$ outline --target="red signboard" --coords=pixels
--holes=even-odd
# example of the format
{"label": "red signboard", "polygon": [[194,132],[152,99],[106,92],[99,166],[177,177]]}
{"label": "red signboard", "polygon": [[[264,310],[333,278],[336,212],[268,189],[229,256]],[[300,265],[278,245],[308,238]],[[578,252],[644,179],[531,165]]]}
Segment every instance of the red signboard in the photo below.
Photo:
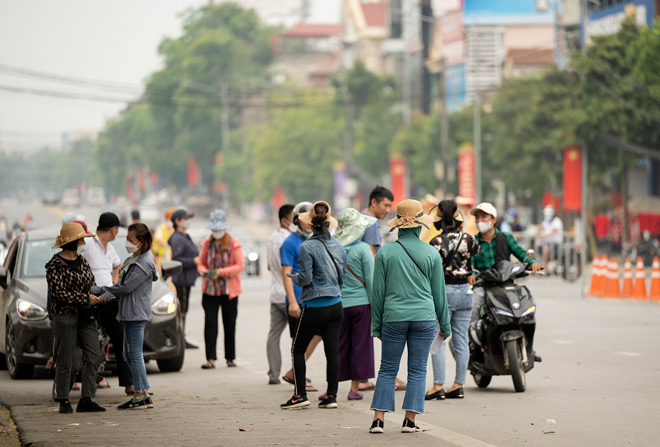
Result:
{"label": "red signboard", "polygon": [[465,143],[459,148],[458,161],[458,195],[462,197],[471,199],[474,205],[476,202],[476,189],[475,166],[475,155],[472,144]]}
{"label": "red signboard", "polygon": [[570,146],[564,149],[563,160],[563,206],[565,212],[574,211],[581,212],[582,182],[582,150],[580,147]]}
{"label": "red signboard", "polygon": [[398,203],[407,198],[406,171],[406,165],[405,160],[401,157],[392,157],[390,160],[390,176],[391,190],[394,196],[393,207],[394,209]]}
{"label": "red signboard", "polygon": [[188,185],[190,187],[197,186],[199,181],[198,170],[198,166],[192,157],[190,157],[187,163]]}

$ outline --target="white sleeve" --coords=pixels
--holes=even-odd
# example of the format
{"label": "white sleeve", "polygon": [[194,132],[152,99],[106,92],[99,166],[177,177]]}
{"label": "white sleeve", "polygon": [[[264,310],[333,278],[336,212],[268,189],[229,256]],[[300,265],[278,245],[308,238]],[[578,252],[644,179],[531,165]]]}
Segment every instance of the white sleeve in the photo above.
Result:
{"label": "white sleeve", "polygon": [[116,251],[112,245],[108,243],[108,249],[111,253],[112,263],[113,270],[114,269],[118,267],[121,266],[121,261]]}

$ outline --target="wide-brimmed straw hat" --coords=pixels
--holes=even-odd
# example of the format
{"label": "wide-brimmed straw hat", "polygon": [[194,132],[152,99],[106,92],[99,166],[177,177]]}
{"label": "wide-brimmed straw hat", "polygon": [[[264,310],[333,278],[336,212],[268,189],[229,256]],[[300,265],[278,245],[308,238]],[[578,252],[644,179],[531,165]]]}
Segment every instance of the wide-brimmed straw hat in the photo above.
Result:
{"label": "wide-brimmed straw hat", "polygon": [[333,237],[339,241],[344,247],[359,240],[363,237],[365,230],[375,223],[377,220],[375,217],[366,215],[353,208],[346,208],[337,216],[338,228]]}
{"label": "wide-brimmed straw hat", "polygon": [[327,222],[330,228],[334,228],[338,226],[338,222],[335,218],[331,216],[331,207],[327,202],[323,201],[318,201],[314,203],[309,212],[299,214],[299,220],[307,223],[312,225],[312,219],[316,216],[315,207],[318,205],[325,205],[328,209],[325,222]]}
{"label": "wide-brimmed straw hat", "polygon": [[388,224],[391,227],[390,232],[396,229],[415,228],[423,225],[426,229],[429,229],[429,224],[433,223],[433,217],[424,214],[422,205],[418,200],[408,199],[401,202],[397,205],[397,217],[389,221]]}
{"label": "wide-brimmed straw hat", "polygon": [[[443,218],[443,214],[439,207],[434,207],[436,211],[434,215],[433,216],[434,222],[438,222],[442,220]],[[461,211],[457,209],[455,213],[453,215],[453,219],[458,222],[464,222],[465,220],[463,215]]]}
{"label": "wide-brimmed straw hat", "polygon": [[57,237],[55,244],[51,247],[55,248],[59,248],[71,242],[87,237],[94,237],[95,235],[84,230],[81,224],[74,222],[72,222],[65,225],[61,228],[60,233]]}

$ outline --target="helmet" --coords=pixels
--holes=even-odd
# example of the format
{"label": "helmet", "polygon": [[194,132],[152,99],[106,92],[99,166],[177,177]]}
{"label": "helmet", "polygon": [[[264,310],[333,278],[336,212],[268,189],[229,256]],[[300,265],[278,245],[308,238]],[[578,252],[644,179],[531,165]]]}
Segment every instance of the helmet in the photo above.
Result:
{"label": "helmet", "polygon": [[298,216],[303,213],[308,212],[309,212],[313,205],[311,202],[299,202],[294,208],[292,212],[292,221],[294,225],[298,225],[299,221]]}
{"label": "helmet", "polygon": [[470,341],[478,346],[482,347],[483,345],[485,329],[484,327],[483,320],[479,320],[475,321],[470,324],[468,333]]}

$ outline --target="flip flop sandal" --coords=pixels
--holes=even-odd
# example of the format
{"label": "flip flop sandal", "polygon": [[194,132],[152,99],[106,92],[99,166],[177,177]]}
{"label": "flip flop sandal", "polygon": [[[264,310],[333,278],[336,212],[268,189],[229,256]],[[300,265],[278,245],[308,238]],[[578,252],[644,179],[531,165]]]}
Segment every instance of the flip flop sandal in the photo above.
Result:
{"label": "flip flop sandal", "polygon": [[[286,376],[282,376],[282,380],[290,384],[295,385],[295,381]],[[313,382],[309,379],[306,379],[306,382],[308,386]]]}
{"label": "flip flop sandal", "polygon": [[314,385],[308,384],[307,385],[305,389],[308,392],[318,392],[318,389],[313,386]]}
{"label": "flip flop sandal", "polygon": [[215,365],[209,362],[205,362],[207,363],[201,365],[201,368],[204,369],[215,369]]}
{"label": "flip flop sandal", "polygon": [[367,391],[374,390],[376,385],[371,382],[367,382],[368,384],[369,385],[363,388],[358,387],[358,390],[361,391]]}

